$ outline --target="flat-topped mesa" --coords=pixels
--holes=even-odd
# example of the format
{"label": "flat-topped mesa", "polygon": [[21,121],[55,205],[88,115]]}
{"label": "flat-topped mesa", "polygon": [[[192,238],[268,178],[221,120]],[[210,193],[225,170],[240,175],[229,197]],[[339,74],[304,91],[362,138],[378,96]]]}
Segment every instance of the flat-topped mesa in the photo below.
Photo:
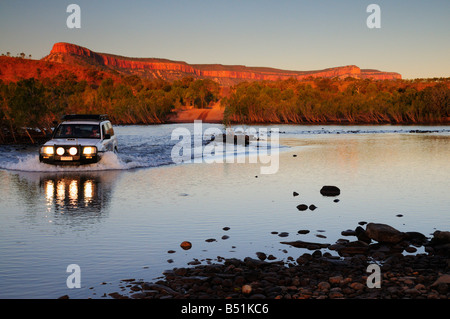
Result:
{"label": "flat-topped mesa", "polygon": [[49,55],[43,60],[54,62],[65,62],[65,56],[69,55],[83,58],[89,62],[119,70],[127,71],[132,73],[136,72],[142,75],[148,71],[153,77],[158,76],[164,78],[166,77],[183,76],[189,75],[201,78],[212,78],[224,83],[227,79],[236,82],[248,80],[267,80],[272,81],[293,78],[300,80],[306,79],[310,77],[343,78],[349,77],[358,78],[391,79],[401,78],[401,74],[390,72],[382,72],[375,70],[362,70],[358,67],[354,65],[345,66],[313,71],[293,71],[259,67],[250,67],[239,65],[203,64],[189,64],[185,62],[154,58],[132,58],[102,53],[98,53],[77,45],[66,43],[55,43]]}
{"label": "flat-topped mesa", "polygon": [[159,59],[154,59],[150,58],[146,59],[138,58],[129,58],[111,55],[110,54],[98,53],[80,46],[67,43],[55,43],[49,55],[43,59],[55,62],[61,62],[60,55],[63,54],[67,54],[89,58],[102,65],[125,69],[139,69],[162,70],[171,70],[189,73],[195,73],[194,69],[186,63]]}
{"label": "flat-topped mesa", "polygon": [[397,79],[401,79],[402,78],[400,74],[395,72],[383,72],[376,70],[372,70],[362,69],[360,78],[365,79],[385,80]]}

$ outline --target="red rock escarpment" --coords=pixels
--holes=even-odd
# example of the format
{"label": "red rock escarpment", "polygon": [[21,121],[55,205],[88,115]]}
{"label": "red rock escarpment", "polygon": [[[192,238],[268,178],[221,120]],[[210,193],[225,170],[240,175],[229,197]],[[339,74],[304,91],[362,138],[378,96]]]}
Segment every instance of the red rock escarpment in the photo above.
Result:
{"label": "red rock escarpment", "polygon": [[310,77],[343,78],[349,77],[358,78],[389,79],[400,79],[402,75],[392,72],[383,72],[376,70],[362,70],[358,67],[353,65],[345,66],[313,71],[291,71],[268,68],[249,67],[236,65],[204,64],[190,64],[183,62],[152,58],[131,58],[102,53],[98,53],[77,45],[66,43],[55,43],[49,55],[43,60],[55,62],[64,62],[64,56],[68,55],[85,58],[100,65],[112,68],[116,70],[140,71],[155,71],[158,76],[163,77],[165,72],[176,72],[203,78],[212,78],[219,81],[226,79],[233,79],[234,81],[251,80],[282,80],[292,78],[302,80]]}

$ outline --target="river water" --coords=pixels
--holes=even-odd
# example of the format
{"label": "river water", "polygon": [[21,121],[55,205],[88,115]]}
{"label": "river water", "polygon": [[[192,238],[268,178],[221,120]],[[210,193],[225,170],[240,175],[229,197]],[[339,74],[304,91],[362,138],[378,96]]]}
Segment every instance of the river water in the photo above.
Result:
{"label": "river water", "polygon": [[[174,163],[173,152],[180,140],[170,138],[178,130],[190,131],[194,142],[197,131],[193,124],[179,124],[144,126],[119,126],[114,128],[119,138],[119,154],[107,154],[100,163],[82,167],[56,167],[39,163],[36,146],[0,146],[0,298],[57,298],[65,294],[72,298],[107,298],[110,292],[129,293],[121,280],[130,278],[154,282],[167,269],[186,266],[194,260],[203,264],[220,261],[220,257],[256,257],[255,252],[271,254],[278,260],[295,259],[306,251],[281,244],[281,241],[303,240],[324,243],[334,243],[341,235],[341,230],[354,229],[360,221],[386,223],[402,231],[418,231],[429,237],[435,230],[450,230],[450,198],[448,194],[450,177],[450,129],[446,126],[301,126],[297,125],[245,126],[259,133],[279,131],[279,146],[269,142],[268,154],[275,156],[270,163],[257,157],[254,163],[249,156],[258,155],[262,145],[253,140],[243,153],[237,148],[226,157],[229,161],[206,161],[207,129],[224,130],[222,125],[204,123],[200,132],[201,144],[192,144],[192,163]],[[71,272],[66,270],[71,263],[79,266],[81,288],[69,288],[66,281]],[[323,185],[336,185],[342,193],[337,197],[323,197],[319,191]],[[298,204],[315,205],[315,210],[298,211]],[[192,242],[192,248],[184,251],[179,245],[184,241]],[[262,174],[262,168],[271,165],[276,169],[270,174]],[[298,234],[298,230],[310,230],[308,234]],[[281,238],[279,234],[285,232],[289,236]]]}

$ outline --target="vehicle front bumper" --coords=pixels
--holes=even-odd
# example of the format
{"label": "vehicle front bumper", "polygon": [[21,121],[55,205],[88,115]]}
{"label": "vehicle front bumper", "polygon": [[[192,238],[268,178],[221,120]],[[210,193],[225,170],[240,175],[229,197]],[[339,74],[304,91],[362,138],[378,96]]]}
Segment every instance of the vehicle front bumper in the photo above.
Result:
{"label": "vehicle front bumper", "polygon": [[100,158],[99,158],[98,154],[87,157],[85,156],[61,156],[57,155],[49,156],[40,154],[39,158],[40,162],[41,162],[54,165],[80,165],[96,163],[98,162]]}

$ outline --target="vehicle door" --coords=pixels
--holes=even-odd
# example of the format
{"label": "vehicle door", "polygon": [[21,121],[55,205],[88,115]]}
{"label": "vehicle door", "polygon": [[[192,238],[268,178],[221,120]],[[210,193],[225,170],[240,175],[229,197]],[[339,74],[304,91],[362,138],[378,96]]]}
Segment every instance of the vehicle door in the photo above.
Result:
{"label": "vehicle door", "polygon": [[107,123],[103,123],[101,124],[102,136],[102,142],[103,150],[106,151],[113,151],[114,149],[114,144],[110,134],[111,133],[107,126]]}

